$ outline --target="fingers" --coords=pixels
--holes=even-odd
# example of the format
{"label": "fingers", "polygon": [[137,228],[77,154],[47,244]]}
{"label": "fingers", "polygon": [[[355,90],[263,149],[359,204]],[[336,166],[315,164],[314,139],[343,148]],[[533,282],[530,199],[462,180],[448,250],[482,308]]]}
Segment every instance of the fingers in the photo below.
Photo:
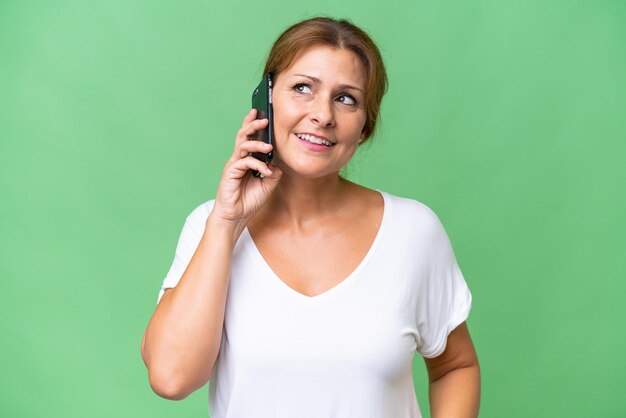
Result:
{"label": "fingers", "polygon": [[273,164],[270,164],[269,168],[271,171],[271,175],[267,176],[266,175],[263,179],[267,186],[268,186],[273,190],[276,186],[280,180],[283,174],[283,171],[277,166]]}
{"label": "fingers", "polygon": [[246,157],[235,160],[227,164],[225,168],[225,174],[229,174],[231,178],[235,178],[240,179],[244,177],[250,170],[257,171],[268,177],[272,176],[273,172],[265,163],[251,156],[246,156]]}
{"label": "fingers", "polygon": [[[257,109],[253,109],[244,117],[242,126],[237,133],[235,148],[225,168],[231,167],[237,171],[236,177],[243,177],[242,172],[249,170],[257,170],[265,176],[270,175],[271,169],[269,172],[266,164],[250,156],[250,154],[257,152],[267,154],[273,149],[273,146],[264,142],[250,139],[253,134],[258,131],[265,128],[269,122],[268,119],[255,119],[257,113]],[[263,165],[263,169],[258,168],[259,163]]]}
{"label": "fingers", "polygon": [[249,140],[242,143],[237,146],[233,155],[236,158],[243,158],[247,156],[251,153],[257,152],[266,154],[270,152],[273,148],[273,146],[264,142],[260,141],[253,140]]}
{"label": "fingers", "polygon": [[254,119],[254,115],[256,114],[256,110],[254,108],[244,119],[242,126],[237,133],[236,140],[236,145],[241,143],[249,139],[255,133],[260,130],[265,128],[268,123],[268,119]]}
{"label": "fingers", "polygon": [[265,128],[269,123],[268,119],[255,119],[257,113],[257,109],[252,109],[243,119],[242,127],[237,132],[234,151],[229,160],[230,161],[242,158],[253,152],[269,153],[272,147],[260,141],[251,141],[249,140],[256,132]]}
{"label": "fingers", "polygon": [[252,108],[244,118],[241,126],[242,128],[254,120],[255,120],[257,112],[257,110],[253,108]]}
{"label": "fingers", "polygon": [[[256,132],[267,127],[269,123],[268,119],[256,119],[257,110],[253,109],[243,118],[241,127],[237,132],[233,154],[225,164],[216,197],[216,208],[218,203],[231,218],[247,222],[250,216],[255,213],[267,200],[271,193],[275,188],[282,174],[281,170],[275,166],[270,167],[264,162],[252,157],[253,153],[267,154],[273,149],[272,145],[256,140],[249,140]],[[260,178],[253,176],[252,171],[256,171],[261,174]]]}

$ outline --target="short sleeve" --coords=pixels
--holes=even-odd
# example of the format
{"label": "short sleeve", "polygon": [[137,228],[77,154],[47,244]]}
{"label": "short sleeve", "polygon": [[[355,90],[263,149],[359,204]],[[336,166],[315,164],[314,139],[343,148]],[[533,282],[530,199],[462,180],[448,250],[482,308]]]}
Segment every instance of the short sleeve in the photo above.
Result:
{"label": "short sleeve", "polygon": [[459,267],[448,236],[438,217],[430,209],[429,226],[426,230],[424,246],[425,254],[417,298],[418,303],[416,311],[416,326],[419,336],[417,350],[426,358],[438,357],[445,350],[448,334],[466,320],[470,313],[472,302],[472,296]]}
{"label": "short sleeve", "polygon": [[186,219],[179,237],[173,261],[169,270],[163,282],[158,297],[157,303],[159,302],[164,293],[165,289],[174,287],[178,284],[198,246],[204,231],[206,220],[213,206],[214,201],[212,200],[202,204],[192,211]]}

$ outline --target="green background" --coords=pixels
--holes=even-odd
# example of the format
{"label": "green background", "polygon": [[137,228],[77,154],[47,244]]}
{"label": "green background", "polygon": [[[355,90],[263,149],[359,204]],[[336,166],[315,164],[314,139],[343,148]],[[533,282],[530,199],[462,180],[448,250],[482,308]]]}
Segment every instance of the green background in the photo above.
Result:
{"label": "green background", "polygon": [[[435,210],[446,227],[475,302],[469,322],[484,374],[481,417],[626,417],[626,373],[624,323],[626,316],[625,227],[626,55],[626,4],[621,1],[442,1],[434,2],[314,1],[218,2],[200,1],[0,1],[0,193],[0,417],[206,417],[207,387],[176,403],[152,394],[139,350],[142,334],[155,306],[158,289],[170,265],[183,220],[194,207],[214,196],[222,169],[273,40],[287,25],[318,14],[347,17],[370,32],[380,47],[388,68],[391,87],[383,102],[381,127],[372,144],[363,147],[348,168],[349,177],[365,185],[422,201]],[[426,375],[421,357],[414,360],[416,388],[424,414],[428,416]]]}

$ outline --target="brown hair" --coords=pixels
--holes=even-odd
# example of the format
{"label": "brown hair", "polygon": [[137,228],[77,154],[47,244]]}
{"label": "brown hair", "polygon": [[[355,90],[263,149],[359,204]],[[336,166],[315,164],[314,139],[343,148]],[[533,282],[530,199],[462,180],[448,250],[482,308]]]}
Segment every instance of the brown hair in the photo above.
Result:
{"label": "brown hair", "polygon": [[327,17],[317,17],[298,22],[284,31],[275,42],[268,56],[263,74],[272,73],[276,76],[290,66],[297,56],[307,48],[316,45],[325,45],[354,52],[360,59],[366,71],[367,79],[365,91],[365,103],[367,116],[363,131],[364,140],[370,137],[375,129],[382,99],[387,89],[387,76],[381,55],[376,45],[366,32],[344,19],[335,19]]}

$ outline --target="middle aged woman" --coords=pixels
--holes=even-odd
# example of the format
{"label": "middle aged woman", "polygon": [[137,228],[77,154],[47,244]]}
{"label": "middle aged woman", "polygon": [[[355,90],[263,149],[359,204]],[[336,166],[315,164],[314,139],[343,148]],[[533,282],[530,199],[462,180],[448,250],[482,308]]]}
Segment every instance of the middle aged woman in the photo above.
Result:
{"label": "middle aged woman", "polygon": [[[216,198],[200,205],[187,218],[171,268],[163,284],[158,305],[145,334],[142,349],[153,389],[163,397],[180,400],[210,380],[209,411],[212,417],[421,417],[413,386],[412,360],[416,351],[424,356],[429,374],[432,417],[476,417],[479,407],[480,378],[476,354],[465,322],[471,307],[471,297],[444,229],[436,215],[424,204],[358,185],[339,175],[359,147],[374,131],[387,79],[378,49],[366,33],[347,21],[316,17],[287,28],[272,47],[264,72],[274,74],[273,103],[274,107],[275,161],[268,166],[249,155],[254,152],[267,153],[273,146],[248,139],[269,122],[255,119],[254,109],[244,119],[236,138],[233,154],[225,165]],[[257,169],[265,178],[250,175]]]}

